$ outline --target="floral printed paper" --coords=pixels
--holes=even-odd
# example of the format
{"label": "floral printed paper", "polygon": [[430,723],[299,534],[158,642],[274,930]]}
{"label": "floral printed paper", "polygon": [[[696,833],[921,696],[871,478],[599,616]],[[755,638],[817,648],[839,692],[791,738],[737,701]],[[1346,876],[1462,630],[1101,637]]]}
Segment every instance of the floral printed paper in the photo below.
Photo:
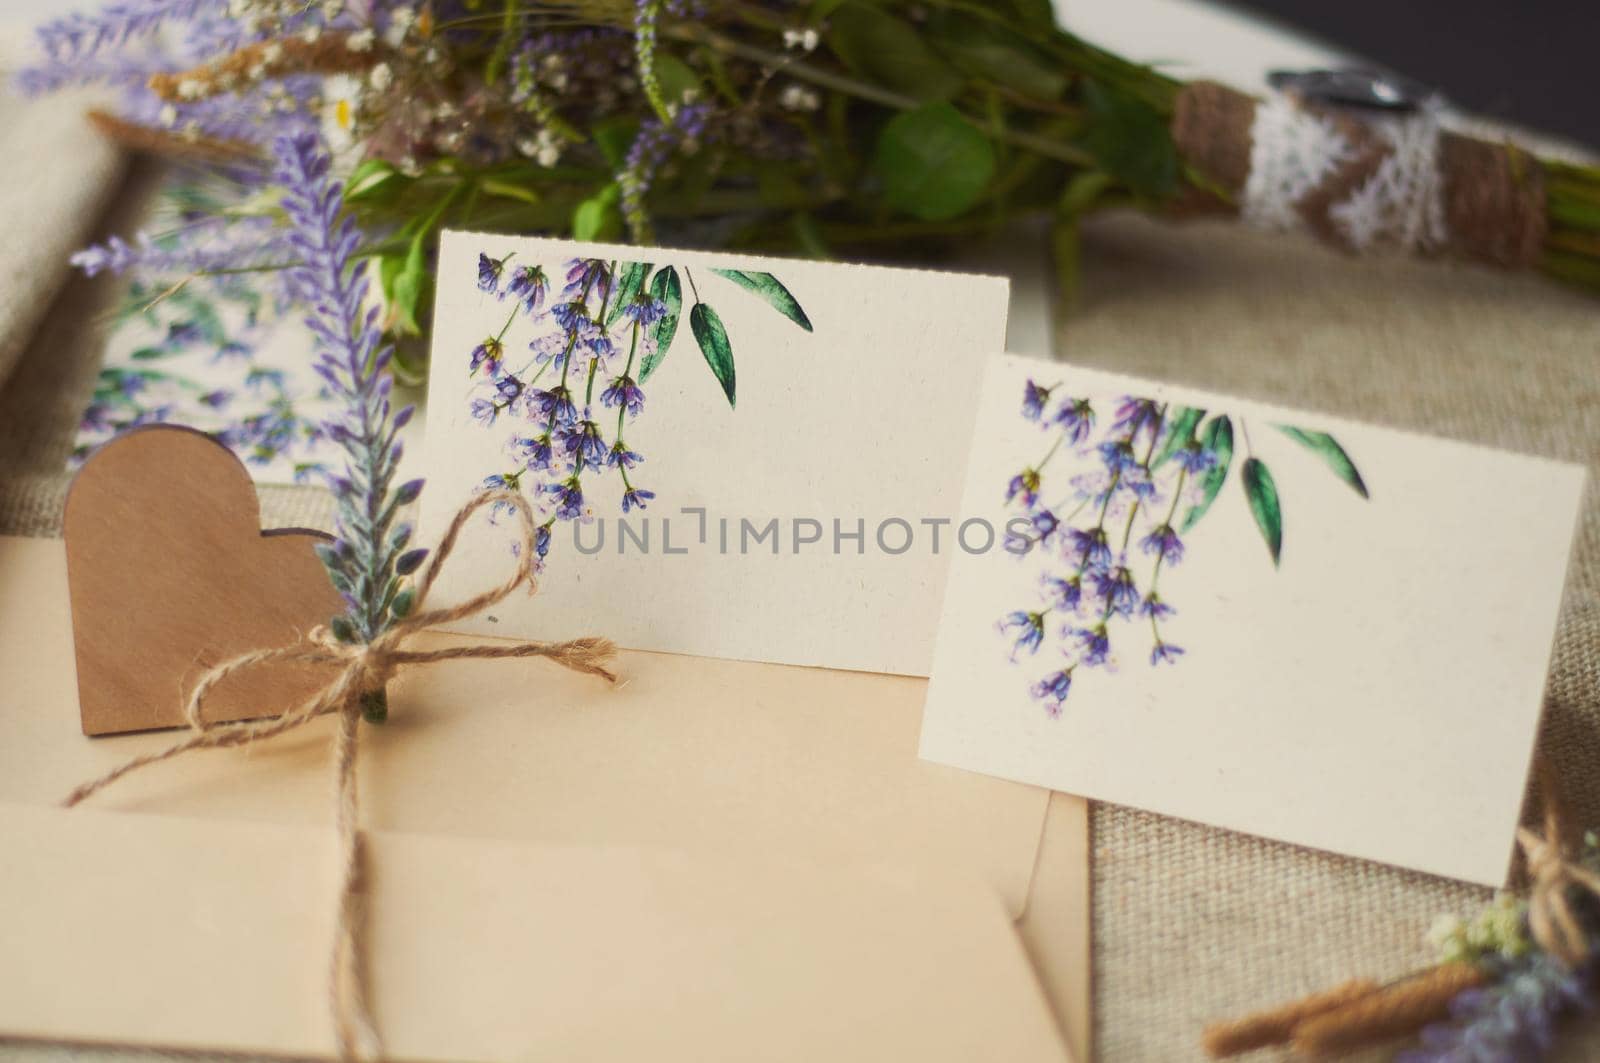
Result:
{"label": "floral printed paper", "polygon": [[[930,666],[939,595],[956,540],[953,526],[983,351],[1004,343],[1008,286],[1002,278],[452,233],[442,245],[431,369],[422,537],[436,536],[470,493],[500,486],[521,490],[538,511],[541,589],[534,599],[504,603],[494,620],[465,622],[467,630],[545,638],[601,630],[629,648],[925,676]],[[446,598],[494,583],[506,569],[507,528],[472,528],[437,589]]]}
{"label": "floral printed paper", "polygon": [[1000,356],[988,364],[960,516],[1004,527],[1004,550],[955,555],[944,605],[921,740],[924,758],[1092,797],[1471,881],[1501,885],[1509,864],[1583,478],[1582,469],[1049,362]]}

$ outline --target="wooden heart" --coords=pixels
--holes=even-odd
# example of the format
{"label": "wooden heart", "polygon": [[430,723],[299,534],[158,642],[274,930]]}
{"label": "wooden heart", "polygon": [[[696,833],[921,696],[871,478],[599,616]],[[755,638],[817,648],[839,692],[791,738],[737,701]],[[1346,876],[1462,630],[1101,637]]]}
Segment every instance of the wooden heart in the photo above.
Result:
{"label": "wooden heart", "polygon": [[[198,678],[221,662],[253,650],[288,645],[344,609],[312,547],[329,536],[299,529],[261,531],[256,489],[242,463],[223,445],[195,430],[153,425],[129,432],[96,451],[74,479],[67,497],[63,519],[82,725],[85,734],[96,735],[184,725],[183,703]],[[312,694],[334,674],[328,666],[274,663],[226,678],[206,701],[207,720],[238,720],[280,714]]]}

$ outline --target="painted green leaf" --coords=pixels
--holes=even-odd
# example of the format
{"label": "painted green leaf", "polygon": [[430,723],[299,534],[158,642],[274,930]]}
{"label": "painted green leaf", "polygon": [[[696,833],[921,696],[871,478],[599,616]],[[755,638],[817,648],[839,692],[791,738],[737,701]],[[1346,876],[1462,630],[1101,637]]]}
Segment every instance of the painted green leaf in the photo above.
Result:
{"label": "painted green leaf", "polygon": [[719,316],[710,306],[704,303],[695,303],[690,314],[691,328],[704,357],[721,386],[731,406],[735,406],[735,371],[732,350],[727,334]]}
{"label": "painted green leaf", "polygon": [[1205,410],[1181,405],[1170,417],[1168,432],[1151,466],[1152,469],[1160,467],[1167,461],[1182,447],[1192,441],[1195,430],[1205,415]]}
{"label": "painted green leaf", "polygon": [[1215,462],[1197,479],[1201,489],[1201,499],[1188,511],[1181,528],[1185,533],[1195,526],[1210,508],[1224,485],[1233,455],[1233,432],[1230,419],[1224,415],[1219,415],[1206,425],[1200,434],[1199,440],[1203,448],[1214,456]]}
{"label": "painted green leaf", "polygon": [[877,141],[872,167],[882,183],[885,199],[893,206],[925,221],[949,220],[975,205],[995,172],[996,156],[990,141],[949,103],[935,102],[897,115],[884,126]]}
{"label": "painted green leaf", "polygon": [[843,63],[853,71],[887,88],[924,100],[942,100],[954,96],[965,84],[962,75],[927,44],[922,33],[912,24],[865,0],[852,0],[839,5],[828,19],[827,43]]}
{"label": "painted green leaf", "polygon": [[713,269],[712,272],[727,279],[756,294],[785,316],[808,332],[813,331],[813,326],[803,309],[787,288],[772,273],[721,269]]}
{"label": "painted green leaf", "polygon": [[621,271],[621,278],[618,282],[605,323],[608,328],[618,320],[626,306],[633,301],[643,288],[652,268],[650,263],[633,262],[625,264]]}
{"label": "painted green leaf", "polygon": [[1251,457],[1246,460],[1240,472],[1252,514],[1267,545],[1275,566],[1279,564],[1281,556],[1283,528],[1280,503],[1274,481],[1267,466],[1257,458]]}
{"label": "painted green leaf", "polygon": [[649,295],[665,304],[666,310],[665,315],[650,327],[650,337],[655,343],[654,349],[648,353],[641,363],[640,382],[646,381],[664,359],[675,337],[682,311],[682,291],[676,268],[666,267],[655,274],[649,284]]}
{"label": "painted green leaf", "polygon": [[1368,489],[1360,473],[1342,446],[1330,435],[1323,432],[1309,431],[1286,425],[1274,425],[1283,434],[1300,444],[1323,460],[1337,476],[1364,498],[1370,498]]}

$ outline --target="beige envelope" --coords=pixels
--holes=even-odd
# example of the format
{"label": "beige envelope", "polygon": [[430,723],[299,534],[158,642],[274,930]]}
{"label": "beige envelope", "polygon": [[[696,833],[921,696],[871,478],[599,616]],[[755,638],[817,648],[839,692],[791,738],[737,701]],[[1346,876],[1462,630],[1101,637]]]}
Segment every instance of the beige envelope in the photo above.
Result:
{"label": "beige envelope", "polygon": [[[977,879],[952,873],[929,879],[884,867],[851,873],[788,861],[727,863],[658,850],[571,848],[375,833],[368,849],[375,894],[368,917],[374,1015],[392,1058],[507,1060],[1005,1060],[1064,1063],[1069,1057],[994,892]],[[332,1048],[321,972],[330,932],[337,855],[331,830],[147,816],[131,831],[128,816],[0,804],[0,842],[10,854],[0,878],[0,1028],[27,1036],[293,1055],[327,1054]]]}
{"label": "beige envelope", "polygon": [[[536,661],[456,662],[403,672],[392,687],[390,723],[366,730],[360,766],[364,820],[373,829],[558,844],[667,848],[743,861],[768,857],[878,862],[976,874],[995,889],[1020,927],[1055,1011],[1075,1046],[1088,1034],[1088,869],[1084,804],[1058,795],[1048,805],[1046,791],[922,762],[915,756],[925,680],[641,653],[624,653],[619,690]],[[0,538],[0,674],[6,678],[0,722],[0,801],[55,803],[74,786],[135,754],[170,743],[171,733],[87,739],[79,733],[64,555],[60,541]],[[316,825],[329,822],[328,732],[325,721],[255,749],[196,753],[131,776],[91,802],[99,809]]]}

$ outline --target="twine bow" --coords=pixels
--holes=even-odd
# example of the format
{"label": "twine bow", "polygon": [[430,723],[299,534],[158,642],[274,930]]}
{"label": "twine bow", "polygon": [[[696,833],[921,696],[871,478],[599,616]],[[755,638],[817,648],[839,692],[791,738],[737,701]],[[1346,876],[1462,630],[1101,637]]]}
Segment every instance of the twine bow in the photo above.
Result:
{"label": "twine bow", "polygon": [[[355,762],[363,693],[380,690],[401,667],[457,659],[545,657],[566,668],[616,681],[607,666],[616,649],[609,639],[590,637],[561,642],[481,643],[427,651],[406,649],[407,642],[424,630],[475,615],[507,598],[520,585],[535,590],[535,526],[531,507],[519,493],[499,490],[477,494],[458,511],[416,585],[414,609],[366,644],[339,642],[326,627],[317,627],[296,645],[246,653],[214,667],[195,685],[184,707],[191,736],[165,749],[136,757],[75,789],[63,802],[69,808],[135,770],[195,750],[249,745],[280,735],[328,714],[339,714],[334,750],[337,827],[341,854],[339,895],[329,994],[340,1058],[377,1058],[382,1049],[366,1003],[359,953],[362,842],[359,826]],[[516,571],[499,586],[452,607],[428,610],[423,607],[468,518],[484,506],[509,507],[518,517],[520,535]],[[254,721],[218,723],[205,720],[203,709],[208,694],[230,675],[273,662],[293,662],[340,666],[339,674],[310,698],[278,715]]]}
{"label": "twine bow", "polygon": [[1525,827],[1518,827],[1517,844],[1523,856],[1529,881],[1528,918],[1530,931],[1540,947],[1570,966],[1576,966],[1588,957],[1590,949],[1589,936],[1572,908],[1573,892],[1585,892],[1600,898],[1600,876],[1575,859],[1571,835],[1566,825],[1563,802],[1547,770],[1544,774],[1544,831],[1543,836]]}

